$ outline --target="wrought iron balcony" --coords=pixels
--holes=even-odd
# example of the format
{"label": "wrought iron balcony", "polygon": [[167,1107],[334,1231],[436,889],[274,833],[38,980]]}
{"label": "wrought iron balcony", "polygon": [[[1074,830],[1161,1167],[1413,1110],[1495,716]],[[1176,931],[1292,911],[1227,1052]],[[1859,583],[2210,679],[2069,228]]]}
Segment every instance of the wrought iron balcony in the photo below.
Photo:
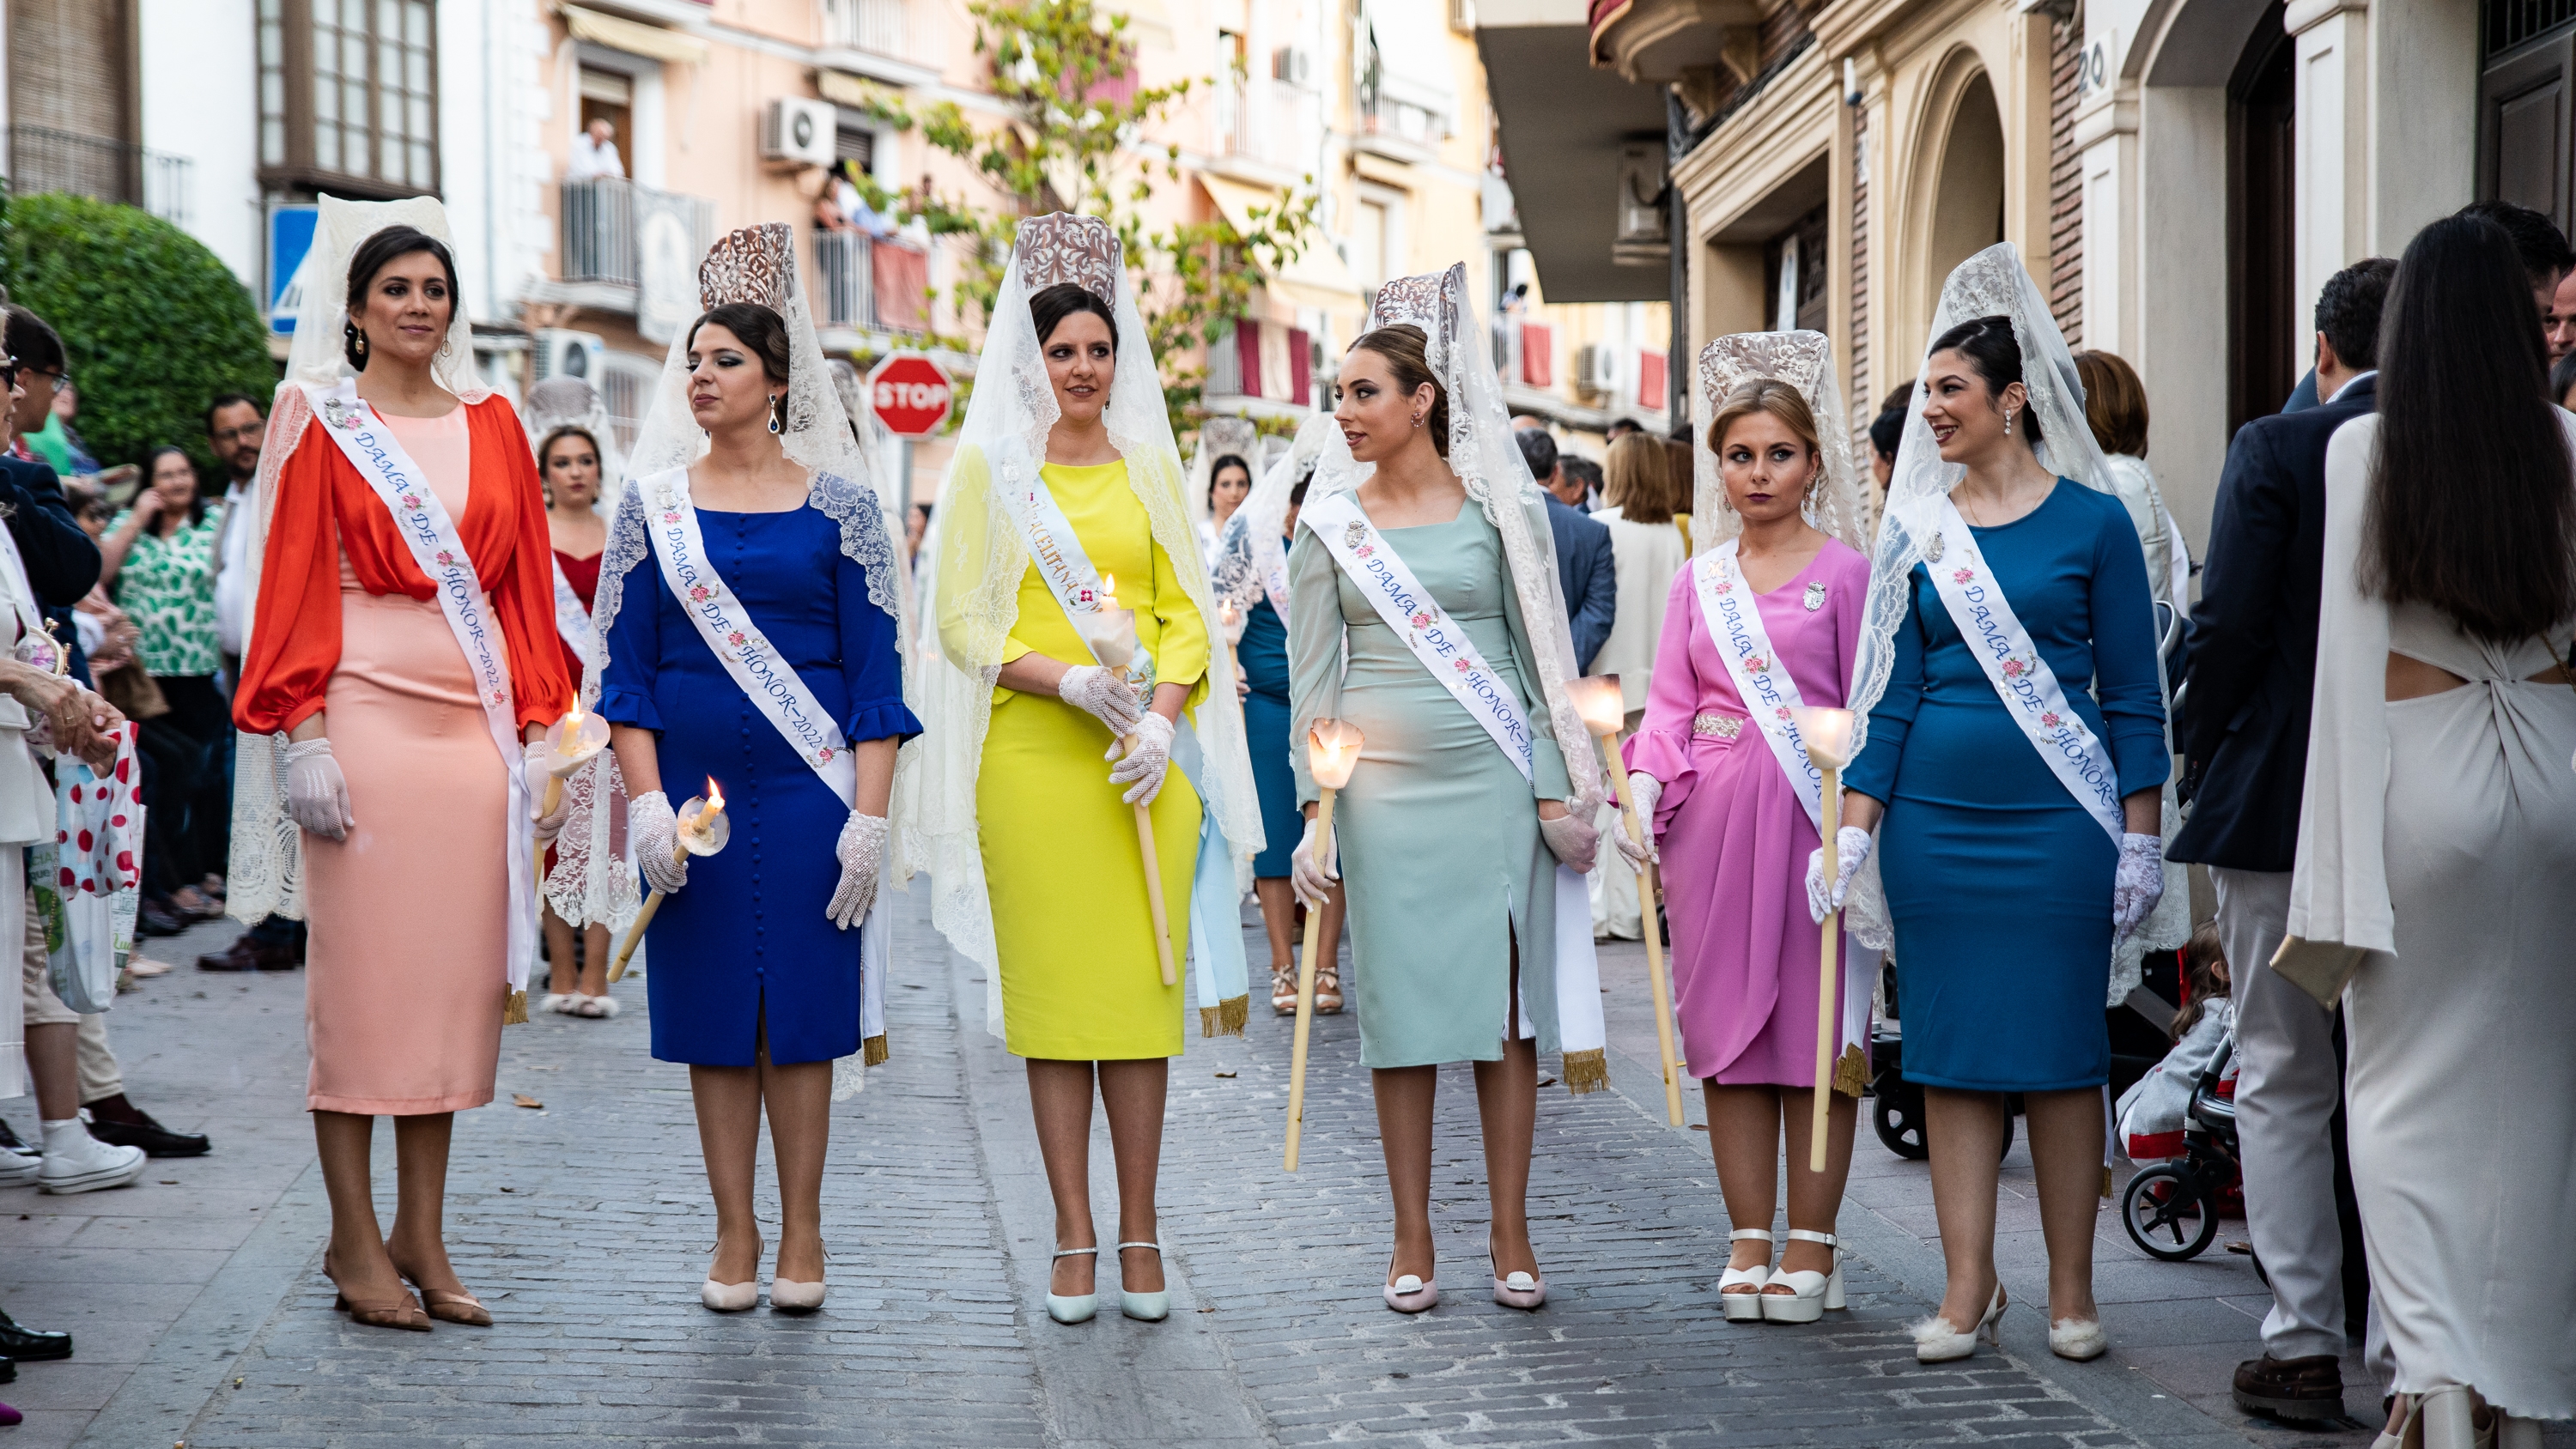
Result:
{"label": "wrought iron balcony", "polygon": [[21,125],[6,129],[8,180],[13,195],[58,192],[140,207],[185,229],[193,222],[193,160],[152,150],[138,144],[39,126]]}

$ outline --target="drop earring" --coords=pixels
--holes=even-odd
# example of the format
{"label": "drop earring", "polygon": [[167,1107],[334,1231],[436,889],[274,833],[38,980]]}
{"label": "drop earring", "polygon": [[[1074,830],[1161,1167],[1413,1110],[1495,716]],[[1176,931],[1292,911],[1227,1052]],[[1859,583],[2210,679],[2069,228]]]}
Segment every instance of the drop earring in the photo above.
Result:
{"label": "drop earring", "polygon": [[773,436],[783,432],[783,395],[772,395],[770,399],[770,414],[768,430]]}
{"label": "drop earring", "polygon": [[2004,410],[2004,431],[2007,436],[2012,434],[2015,420],[2017,415],[2017,410],[2008,405]]}

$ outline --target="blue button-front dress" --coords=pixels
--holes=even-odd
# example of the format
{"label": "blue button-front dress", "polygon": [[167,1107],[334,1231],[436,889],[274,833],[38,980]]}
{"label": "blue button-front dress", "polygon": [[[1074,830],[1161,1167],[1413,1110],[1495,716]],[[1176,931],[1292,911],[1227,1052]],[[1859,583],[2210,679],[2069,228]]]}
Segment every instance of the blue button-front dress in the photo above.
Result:
{"label": "blue button-front dress", "polygon": [[[2076,802],[2012,719],[1920,563],[1915,566],[1909,615],[1897,628],[1892,678],[1870,716],[1867,746],[1843,777],[1846,787],[1886,803],[1877,845],[1894,934],[1907,1081],[1962,1090],[2035,1091],[2097,1087],[2108,1080],[2110,1056],[2104,1009],[2112,947],[2111,910],[2118,849],[2093,815]],[[2150,593],[2141,546],[2123,505],[2114,497],[2063,478],[2039,508],[2007,525],[1972,530],[1991,572],[2079,715],[2109,751],[2122,795],[2162,785],[2169,771]]]}
{"label": "blue button-front dress", "polygon": [[[836,846],[849,811],[739,689],[664,583],[657,560],[650,553],[628,571],[598,709],[611,722],[656,730],[661,778],[675,808],[714,779],[722,789],[732,837],[721,854],[692,858],[687,887],[664,902],[648,929],[652,1056],[658,1060],[713,1066],[753,1066],[765,1009],[770,1060],[783,1064],[829,1060],[858,1052],[861,1042],[861,934],[835,927],[824,913],[840,877]],[[852,743],[917,735],[922,727],[903,702],[895,620],[869,600],[865,569],[842,554],[839,521],[812,506],[770,513],[698,512],[708,560]]]}

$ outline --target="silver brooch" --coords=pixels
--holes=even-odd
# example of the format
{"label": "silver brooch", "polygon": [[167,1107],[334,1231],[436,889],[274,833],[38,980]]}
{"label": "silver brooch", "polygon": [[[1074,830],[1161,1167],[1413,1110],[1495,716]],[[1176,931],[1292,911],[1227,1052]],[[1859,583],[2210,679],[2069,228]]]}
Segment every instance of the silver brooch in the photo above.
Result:
{"label": "silver brooch", "polygon": [[362,419],[358,408],[335,396],[325,398],[322,404],[322,411],[327,426],[344,430],[357,427]]}
{"label": "silver brooch", "polygon": [[1804,608],[1810,612],[1818,611],[1825,602],[1827,595],[1827,587],[1822,581],[1812,581],[1805,588],[1803,600]]}
{"label": "silver brooch", "polygon": [[1944,550],[1944,542],[1943,535],[1936,531],[1932,536],[1925,550],[1926,561],[1937,563],[1941,560]]}
{"label": "silver brooch", "polygon": [[1346,526],[1344,533],[1346,547],[1357,548],[1365,542],[1368,531],[1365,523],[1358,520],[1352,520]]}

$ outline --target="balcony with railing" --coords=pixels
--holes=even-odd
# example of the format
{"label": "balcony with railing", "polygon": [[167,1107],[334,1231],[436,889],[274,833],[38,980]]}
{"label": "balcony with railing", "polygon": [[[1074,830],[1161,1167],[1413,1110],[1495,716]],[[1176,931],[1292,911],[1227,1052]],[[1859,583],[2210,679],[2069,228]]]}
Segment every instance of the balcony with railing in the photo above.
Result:
{"label": "balcony with railing", "polygon": [[824,45],[828,48],[848,48],[899,59],[909,59],[909,33],[906,0],[824,0]]}
{"label": "balcony with railing", "polygon": [[1320,141],[1320,97],[1306,89],[1264,76],[1222,76],[1213,91],[1211,157],[1243,163],[1265,174],[1265,180],[1288,182],[1317,170]]}
{"label": "balcony with railing", "polygon": [[150,150],[138,144],[39,126],[23,125],[6,128],[7,181],[13,195],[49,192],[69,193],[142,208],[185,229],[193,222],[193,161],[189,158]]}
{"label": "balcony with railing", "polygon": [[564,302],[666,323],[683,312],[694,316],[696,267],[713,238],[715,205],[711,200],[644,187],[618,176],[561,182],[560,281],[541,289],[543,300]]}
{"label": "balcony with railing", "polygon": [[817,313],[816,320],[827,351],[857,350],[868,335],[926,334],[930,327],[928,254],[897,238],[877,238],[856,229],[840,231],[815,231],[812,236],[813,279],[810,290]]}

